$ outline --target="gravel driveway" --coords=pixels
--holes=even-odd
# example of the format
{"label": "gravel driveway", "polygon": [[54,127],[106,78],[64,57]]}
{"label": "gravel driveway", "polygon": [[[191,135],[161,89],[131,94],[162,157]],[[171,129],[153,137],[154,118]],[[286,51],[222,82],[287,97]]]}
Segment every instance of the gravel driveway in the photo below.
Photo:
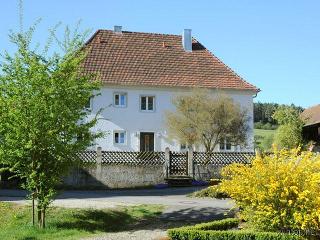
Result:
{"label": "gravel driveway", "polygon": [[[201,189],[200,187],[188,187],[184,188],[151,189],[131,190],[110,190],[88,191],[65,191],[59,195],[52,205],[56,206],[74,208],[95,208],[99,209],[108,208],[115,208],[121,206],[129,206],[141,204],[160,204],[165,206],[165,210],[155,222],[147,222],[141,226],[137,226],[134,231],[129,231],[114,233],[109,233],[99,237],[89,238],[92,240],[108,239],[112,240],[149,239],[165,239],[167,229],[173,227],[184,225],[189,223],[204,222],[216,219],[220,219],[233,214],[230,210],[234,205],[230,200],[223,200],[204,198],[205,199],[191,198],[187,197],[188,194]],[[23,199],[26,194],[24,191],[12,190],[0,190],[0,201],[8,201],[20,204],[25,204],[29,202]]]}

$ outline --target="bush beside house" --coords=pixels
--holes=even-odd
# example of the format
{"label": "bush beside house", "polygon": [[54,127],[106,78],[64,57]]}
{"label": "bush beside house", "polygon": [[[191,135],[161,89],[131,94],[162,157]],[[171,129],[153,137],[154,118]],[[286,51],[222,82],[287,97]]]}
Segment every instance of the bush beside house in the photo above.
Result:
{"label": "bush beside house", "polygon": [[221,190],[227,193],[237,204],[241,211],[241,216],[253,229],[261,231],[273,231],[277,232],[300,231],[319,233],[320,227],[320,199],[318,194],[320,191],[320,156],[309,152],[301,152],[299,148],[291,150],[283,150],[279,151],[275,149],[273,155],[257,156],[251,165],[232,164],[224,168],[222,174],[224,178],[220,186]]}

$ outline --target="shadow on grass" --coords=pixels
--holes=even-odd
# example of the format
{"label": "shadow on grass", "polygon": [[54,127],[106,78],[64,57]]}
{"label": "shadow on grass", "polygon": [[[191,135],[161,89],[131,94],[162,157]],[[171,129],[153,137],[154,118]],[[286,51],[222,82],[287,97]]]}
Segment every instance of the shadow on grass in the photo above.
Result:
{"label": "shadow on grass", "polygon": [[107,211],[101,210],[84,210],[79,213],[74,213],[72,219],[70,218],[66,221],[61,220],[55,224],[58,229],[75,229],[90,232],[111,232],[126,231],[149,230],[159,229],[162,230],[166,230],[173,227],[177,227],[216,220],[234,216],[234,212],[215,208],[200,208],[196,210],[191,208],[189,209],[182,209],[168,213],[164,213],[159,217],[160,213],[151,213],[146,209],[140,209],[138,210],[141,217],[137,217],[124,211],[111,210]]}
{"label": "shadow on grass", "polygon": [[148,219],[150,220],[156,217],[156,215],[147,216],[151,213],[148,210],[142,209],[138,212],[145,217],[141,217],[143,218],[136,217],[131,214],[122,211],[112,210],[107,211],[99,210],[84,210],[79,213],[75,213],[72,218],[66,221],[62,220],[55,224],[56,227],[60,229],[75,229],[84,231],[89,232],[95,232],[99,231],[104,232],[115,232],[125,230],[129,230],[131,224],[137,224]]}

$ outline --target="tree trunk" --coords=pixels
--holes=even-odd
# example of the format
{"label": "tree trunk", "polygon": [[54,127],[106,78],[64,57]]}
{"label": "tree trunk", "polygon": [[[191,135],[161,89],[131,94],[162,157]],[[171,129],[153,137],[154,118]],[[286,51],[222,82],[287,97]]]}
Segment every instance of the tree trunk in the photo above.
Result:
{"label": "tree trunk", "polygon": [[38,220],[38,225],[41,229],[41,210],[39,209],[37,210]]}
{"label": "tree trunk", "polygon": [[34,191],[32,194],[32,223],[34,227],[35,225],[35,198],[34,200],[35,196],[34,198]]}
{"label": "tree trunk", "polygon": [[45,227],[45,209],[42,209],[41,212],[41,223],[40,228],[44,229]]}
{"label": "tree trunk", "polygon": [[38,210],[38,224],[39,228],[44,229],[45,227],[45,209],[40,209],[42,210]]}

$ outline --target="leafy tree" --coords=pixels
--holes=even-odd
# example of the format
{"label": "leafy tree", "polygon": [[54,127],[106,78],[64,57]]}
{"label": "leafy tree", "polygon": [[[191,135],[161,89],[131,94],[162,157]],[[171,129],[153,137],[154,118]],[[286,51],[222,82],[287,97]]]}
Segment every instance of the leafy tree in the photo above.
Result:
{"label": "leafy tree", "polygon": [[274,142],[278,147],[283,148],[293,148],[297,147],[302,144],[303,139],[302,136],[302,129],[304,125],[304,123],[300,117],[301,112],[293,107],[289,106],[291,107],[281,106],[273,115],[273,117],[280,125],[276,132],[274,139]]}
{"label": "leafy tree", "polygon": [[262,125],[263,124],[269,123],[273,125],[277,123],[275,121],[272,117],[272,115],[279,105],[274,103],[265,103],[257,102],[259,103],[254,103],[254,122],[258,123],[259,121]]}
{"label": "leafy tree", "polygon": [[241,109],[239,105],[234,102],[231,98],[223,95],[219,95],[215,97],[207,91],[198,89],[187,95],[179,95],[173,99],[173,103],[176,107],[176,111],[166,113],[166,121],[170,135],[182,143],[185,143],[189,146],[197,144],[203,145],[208,153],[212,152],[221,140],[228,139],[232,145],[245,145],[247,140],[248,122],[249,118],[245,109]]}
{"label": "leafy tree", "polygon": [[287,105],[280,105],[276,103],[266,103],[256,102],[258,103],[254,103],[254,122],[260,124],[255,124],[255,127],[261,129],[272,129],[268,126],[264,125],[269,123],[269,124],[273,126],[279,123],[272,117],[276,110],[281,107],[290,107],[298,111],[298,112],[302,112],[304,110],[302,107],[294,105],[295,104]]}
{"label": "leafy tree", "polygon": [[61,177],[67,173],[77,162],[76,153],[87,148],[95,138],[100,137],[101,133],[93,133],[89,130],[95,125],[97,119],[88,120],[89,110],[85,110],[85,106],[89,98],[99,89],[99,85],[94,76],[83,74],[81,70],[81,63],[85,56],[85,51],[80,51],[87,33],[79,33],[78,28],[71,32],[69,28],[66,28],[64,39],[58,42],[63,51],[49,54],[54,39],[59,40],[53,29],[43,51],[39,50],[39,45],[32,49],[32,38],[36,25],[24,32],[10,33],[10,40],[16,46],[17,50],[14,54],[4,52],[0,67],[0,163],[4,164],[11,172],[25,180],[24,188],[30,192],[37,201],[39,227],[45,227],[45,213],[56,192],[55,186],[61,181]]}

